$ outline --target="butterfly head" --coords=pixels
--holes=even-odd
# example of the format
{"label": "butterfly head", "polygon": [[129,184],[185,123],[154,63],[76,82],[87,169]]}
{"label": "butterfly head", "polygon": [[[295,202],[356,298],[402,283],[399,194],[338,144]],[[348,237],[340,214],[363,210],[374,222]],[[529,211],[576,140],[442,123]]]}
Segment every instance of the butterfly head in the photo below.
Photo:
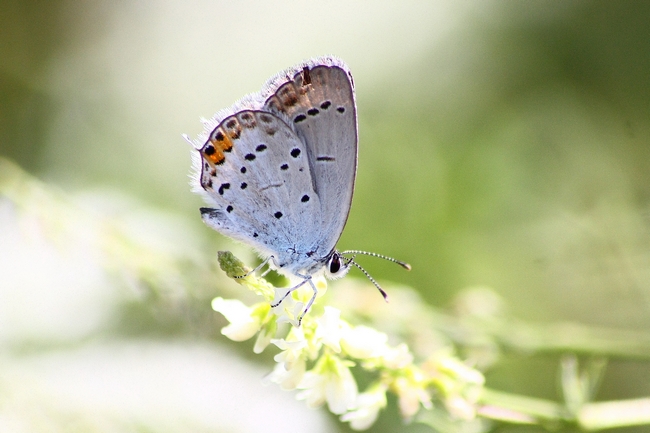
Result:
{"label": "butterfly head", "polygon": [[348,259],[342,256],[339,252],[335,250],[330,255],[326,263],[326,274],[327,278],[332,279],[337,279],[342,277],[346,275],[350,269],[350,266],[353,261],[352,258]]}
{"label": "butterfly head", "polygon": [[[326,276],[331,279],[339,278],[346,275],[352,265],[358,268],[375,286],[386,301],[388,297],[387,294],[368,272],[356,262],[353,260],[357,254],[368,255],[393,262],[410,271],[411,267],[408,263],[400,261],[396,259],[379,254],[364,251],[354,250],[339,252],[335,250],[330,255],[327,261],[326,272]],[[345,256],[347,255],[351,256],[349,258]]]}

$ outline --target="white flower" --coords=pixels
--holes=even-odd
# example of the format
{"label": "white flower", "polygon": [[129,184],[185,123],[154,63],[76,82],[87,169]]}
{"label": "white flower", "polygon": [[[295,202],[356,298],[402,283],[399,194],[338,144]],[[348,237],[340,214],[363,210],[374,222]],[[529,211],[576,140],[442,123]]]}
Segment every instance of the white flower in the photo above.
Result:
{"label": "white flower", "polygon": [[297,319],[302,312],[304,303],[300,302],[296,302],[292,295],[292,294],[287,295],[288,288],[275,288],[275,295],[271,304],[275,305],[286,295],[282,302],[272,308],[273,313],[278,316],[277,323],[291,323],[294,327],[298,327],[298,323]]}
{"label": "white flower", "polygon": [[358,392],[356,383],[349,369],[348,363],[333,355],[326,354],[321,357],[314,368],[305,374],[303,379],[297,388],[305,389],[297,395],[297,398],[306,400],[307,405],[311,407],[317,407],[321,405],[326,401],[331,412],[337,414],[342,414],[353,408],[355,404]]}
{"label": "white flower", "polygon": [[304,358],[304,349],[307,347],[308,343],[305,338],[302,328],[293,327],[286,339],[271,339],[271,342],[283,351],[274,356],[274,360],[279,363],[283,363],[286,370],[291,370],[293,367],[293,363],[302,358]]}
{"label": "white flower", "polygon": [[297,399],[302,400],[306,400],[306,404],[310,407],[314,408],[318,407],[324,403],[326,399],[326,393],[325,389],[328,378],[324,375],[319,374],[311,371],[305,373],[304,377],[299,385],[299,388],[306,390],[301,392],[297,395]]}
{"label": "white flower", "polygon": [[432,408],[431,397],[424,388],[424,384],[416,379],[403,377],[395,380],[393,386],[398,397],[398,403],[402,417],[406,419],[410,418],[418,412],[421,405],[426,408]]}
{"label": "white flower", "polygon": [[275,322],[271,322],[266,324],[268,325],[262,327],[257,337],[253,350],[254,353],[258,354],[262,352],[270,343],[277,329]]}
{"label": "white flower", "polygon": [[387,349],[386,343],[388,339],[387,335],[369,327],[361,325],[353,328],[349,327],[345,328],[342,334],[341,341],[344,350],[352,357],[358,359],[365,359],[379,357],[383,355]]}
{"label": "white flower", "polygon": [[485,378],[479,371],[468,366],[456,358],[452,357],[443,357],[437,361],[438,370],[443,372],[454,378],[460,382],[481,386],[483,386],[485,382]]}
{"label": "white flower", "polygon": [[258,316],[253,313],[255,308],[248,307],[238,300],[226,300],[220,297],[213,299],[211,305],[214,310],[224,315],[224,316],[231,323],[221,330],[222,334],[234,341],[244,341],[252,337],[260,330],[261,322]]}
{"label": "white flower", "polygon": [[268,381],[279,384],[282,389],[287,390],[294,390],[302,380],[305,374],[306,366],[305,358],[297,358],[291,365],[292,369],[286,369],[285,363],[277,363],[272,373],[268,377]]}
{"label": "white flower", "polygon": [[295,389],[302,380],[306,370],[306,361],[305,350],[308,344],[304,335],[303,329],[293,327],[285,339],[270,339],[272,343],[282,350],[282,351],[274,356],[274,360],[278,363],[269,377],[270,381],[278,383],[284,390]]}
{"label": "white flower", "polygon": [[458,359],[448,354],[443,353],[435,355],[423,365],[425,373],[432,377],[445,406],[452,416],[459,419],[469,420],[474,418],[476,413],[476,404],[479,399],[482,392],[485,380],[483,375],[478,371],[468,366]]}
{"label": "white flower", "polygon": [[387,404],[386,393],[386,387],[383,385],[376,385],[365,392],[358,395],[354,410],[351,411],[341,416],[341,422],[350,422],[350,427],[354,430],[364,430],[370,427],[376,420],[380,410],[384,408]]}
{"label": "white flower", "polygon": [[317,325],[315,333],[315,339],[325,345],[331,348],[334,352],[338,353],[341,351],[340,340],[342,331],[340,317],[340,310],[329,306],[324,306],[324,313],[317,321]]}
{"label": "white flower", "polygon": [[409,351],[408,346],[404,343],[402,343],[397,346],[393,348],[389,347],[386,350],[382,358],[384,366],[390,369],[398,369],[403,368],[413,363],[413,355]]}
{"label": "white flower", "polygon": [[330,381],[326,388],[326,396],[329,409],[332,413],[341,414],[347,411],[355,405],[358,392],[357,384],[348,367],[341,364],[338,374],[333,375],[334,380]]}
{"label": "white flower", "polygon": [[475,418],[476,414],[476,410],[475,405],[470,402],[459,395],[455,395],[448,398],[444,400],[445,407],[451,415],[453,417],[457,419],[467,420],[471,420]]}

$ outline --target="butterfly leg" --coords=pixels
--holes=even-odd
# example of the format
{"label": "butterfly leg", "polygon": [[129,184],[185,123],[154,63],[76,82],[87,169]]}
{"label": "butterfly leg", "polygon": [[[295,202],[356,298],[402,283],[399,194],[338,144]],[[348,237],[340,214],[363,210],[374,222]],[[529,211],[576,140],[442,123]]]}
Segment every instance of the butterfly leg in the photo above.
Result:
{"label": "butterfly leg", "polygon": [[[299,327],[302,320],[313,304],[317,296],[318,292],[316,287],[312,280],[312,276],[297,274],[297,276],[304,279],[296,285],[288,289],[286,293],[282,296],[278,302],[271,304],[272,309],[280,305],[292,292],[301,287],[306,283],[310,285],[313,291],[313,296],[311,297],[302,313],[301,313],[297,319]],[[271,255],[255,268],[243,275],[233,277],[237,279],[245,278],[250,275],[258,271],[271,261],[277,266],[274,256]],[[265,276],[272,268],[268,268],[261,276]]]}
{"label": "butterfly leg", "polygon": [[302,313],[301,313],[297,319],[298,323],[298,326],[300,326],[302,320],[309,310],[314,302],[318,294],[317,289],[315,285],[312,280],[312,276],[299,275],[297,276],[304,278],[301,282],[287,290],[287,291],[278,302],[271,304],[271,307],[274,308],[280,305],[292,292],[301,287],[306,283],[310,285],[313,291],[313,296],[311,297]]}
{"label": "butterfly leg", "polygon": [[[271,255],[266,259],[259,265],[250,271],[243,275],[239,276],[234,276],[234,278],[238,279],[245,278],[252,274],[253,274],[263,268],[269,261],[274,259],[275,258]],[[261,276],[263,277],[270,271],[270,267],[268,270],[264,272]]]}
{"label": "butterfly leg", "polygon": [[312,297],[310,299],[305,308],[301,314],[298,318],[298,326],[300,326],[302,320],[309,310],[314,302],[317,296],[318,292],[316,287],[311,278],[310,276],[308,282],[312,288],[313,292],[314,292]]}

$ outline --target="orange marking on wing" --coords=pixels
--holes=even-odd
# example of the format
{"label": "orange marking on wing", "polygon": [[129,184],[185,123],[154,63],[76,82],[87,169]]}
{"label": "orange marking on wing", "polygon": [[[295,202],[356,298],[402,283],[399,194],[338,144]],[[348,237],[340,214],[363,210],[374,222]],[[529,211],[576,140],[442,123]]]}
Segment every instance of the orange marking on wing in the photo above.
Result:
{"label": "orange marking on wing", "polygon": [[223,152],[224,151],[229,151],[233,148],[233,143],[230,136],[224,135],[223,139],[221,142],[220,150]]}
{"label": "orange marking on wing", "polygon": [[232,150],[233,144],[231,138],[220,129],[219,129],[209,141],[210,145],[205,146],[201,153],[206,160],[214,165],[222,164],[225,160],[225,156],[224,152]]}

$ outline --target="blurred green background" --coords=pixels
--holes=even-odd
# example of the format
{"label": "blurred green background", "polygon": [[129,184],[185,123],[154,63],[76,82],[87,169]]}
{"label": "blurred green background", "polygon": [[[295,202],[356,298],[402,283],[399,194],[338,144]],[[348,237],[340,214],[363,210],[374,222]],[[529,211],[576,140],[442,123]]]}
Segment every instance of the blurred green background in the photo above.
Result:
{"label": "blurred green background", "polygon": [[[378,281],[390,280],[414,287],[430,304],[444,308],[461,289],[484,285],[500,293],[513,317],[542,322],[571,321],[592,325],[648,330],[650,319],[650,3],[641,1],[573,1],[305,2],[201,1],[179,2],[45,2],[4,0],[0,17],[0,153],[54,189],[67,193],[129,197],[150,212],[173,217],[178,222],[173,240],[164,239],[166,231],[151,233],[181,250],[201,243],[210,255],[223,248],[245,250],[202,225],[198,211],[201,201],[188,190],[189,148],[179,134],[194,136],[202,129],[199,121],[258,88],[273,74],[304,59],[323,54],[336,54],[348,63],[355,77],[360,129],[359,171],[351,214],[339,246],[344,249],[362,249],[394,256],[413,264],[410,274],[381,260],[359,259]],[[515,356],[487,375],[490,387],[555,399],[557,357],[531,358]],[[650,394],[649,366],[628,360],[611,363],[598,398],[607,399],[636,397]],[[18,331],[3,341],[17,342],[26,336]],[[2,288],[6,300],[15,286]],[[0,274],[17,271],[0,265]],[[423,426],[409,426],[404,431],[420,431]],[[58,278],[55,266],[48,278]],[[40,339],[37,331],[27,337]]]}

